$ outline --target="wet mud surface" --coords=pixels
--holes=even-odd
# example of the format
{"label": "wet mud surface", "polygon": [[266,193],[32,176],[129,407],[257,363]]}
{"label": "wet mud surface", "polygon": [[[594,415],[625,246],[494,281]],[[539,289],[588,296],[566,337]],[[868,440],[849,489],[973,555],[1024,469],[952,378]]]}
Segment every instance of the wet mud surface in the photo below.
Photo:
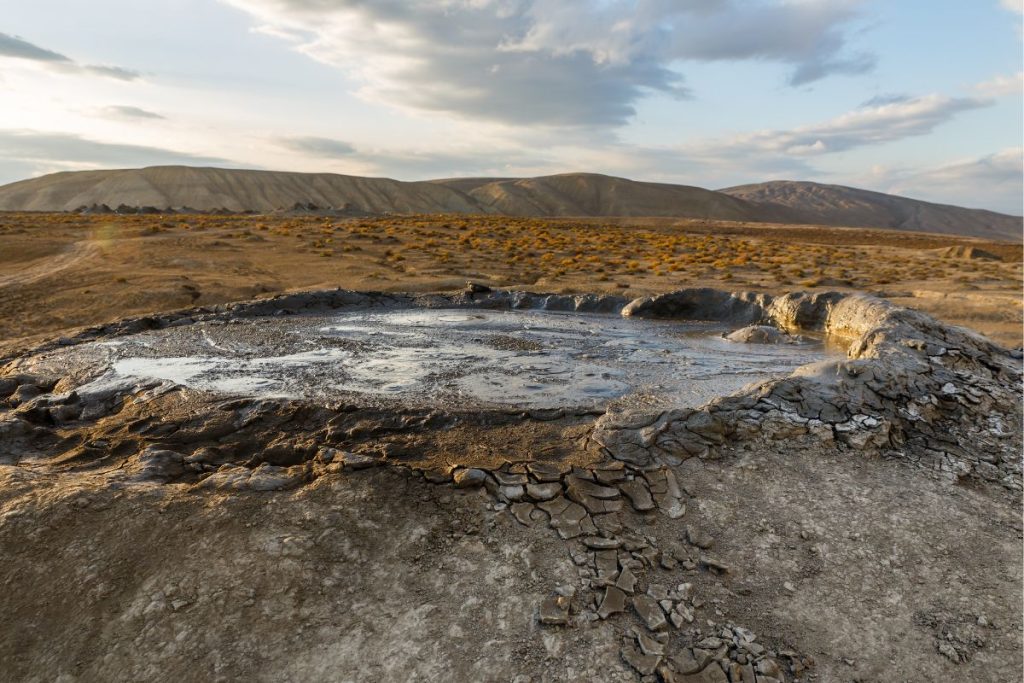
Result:
{"label": "wet mud surface", "polygon": [[411,407],[603,409],[613,402],[620,406],[695,407],[754,382],[786,375],[799,366],[833,356],[819,340],[796,344],[742,344],[722,338],[734,328],[720,322],[652,321],[603,314],[445,309],[411,309],[392,311],[270,317],[199,323],[54,351],[39,360],[36,369],[47,374],[57,370],[90,380],[74,388],[81,394],[122,381],[165,380],[197,390],[246,397],[324,400],[344,398],[369,404],[386,402]]}

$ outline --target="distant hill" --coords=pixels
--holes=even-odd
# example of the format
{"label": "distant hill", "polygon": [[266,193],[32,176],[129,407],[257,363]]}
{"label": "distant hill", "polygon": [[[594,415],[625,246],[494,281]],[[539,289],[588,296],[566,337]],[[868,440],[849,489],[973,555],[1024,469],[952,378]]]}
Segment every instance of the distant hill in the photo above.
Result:
{"label": "distant hill", "polygon": [[717,192],[691,186],[642,182],[597,174],[574,173],[531,178],[498,180],[471,187],[463,180],[441,182],[445,184],[456,183],[489,212],[510,215],[568,216],[640,216],[706,218],[722,220],[788,222],[796,216],[793,212],[781,207],[758,205]]}
{"label": "distant hill", "polygon": [[844,186],[795,181],[773,181],[725,188],[719,192],[755,203],[781,205],[795,210],[800,214],[801,222],[837,226],[854,226],[974,236],[1000,240],[1022,240],[1022,218],[989,211],[934,203]]}
{"label": "distant hill", "polygon": [[325,173],[301,173],[174,166],[161,166],[139,169],[56,173],[0,187],[0,210],[45,211],[70,211],[97,204],[166,208],[190,208],[207,211],[217,210],[266,212],[290,208],[299,203],[310,203],[323,208],[341,208],[349,206],[371,213],[477,213],[481,208],[463,193],[442,185],[426,182],[404,182],[383,178],[371,178]]}
{"label": "distant hill", "polygon": [[635,181],[598,174],[574,173],[530,178],[459,178],[414,182],[323,173],[300,173],[173,166],[138,169],[62,172],[0,186],[0,211],[73,211],[97,205],[180,209],[270,212],[301,207],[372,213],[470,213],[552,217],[663,217],[881,228],[962,235],[1021,242],[1022,218],[993,212],[942,205],[853,188],[805,182],[779,181],[734,187],[718,191],[689,186]]}
{"label": "distant hill", "polygon": [[436,184],[441,184],[454,189],[467,193],[483,185],[491,183],[514,180],[518,178],[492,177],[460,177],[458,178],[436,179],[427,181]]}

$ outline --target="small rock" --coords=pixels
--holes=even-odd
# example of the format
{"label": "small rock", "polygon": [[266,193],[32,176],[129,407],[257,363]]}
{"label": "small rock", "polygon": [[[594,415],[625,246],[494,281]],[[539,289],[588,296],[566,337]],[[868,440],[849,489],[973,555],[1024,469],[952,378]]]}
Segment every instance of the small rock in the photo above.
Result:
{"label": "small rock", "polygon": [[687,526],[686,533],[687,542],[701,549],[710,549],[713,545],[714,541],[712,537],[693,526]]}
{"label": "small rock", "polygon": [[[593,516],[593,521],[598,529],[605,532],[610,535],[618,534],[622,529],[622,525],[618,514],[612,513]],[[628,546],[627,539],[623,537],[623,544]]]}
{"label": "small rock", "polygon": [[556,530],[563,539],[573,538],[585,534],[594,534],[598,530],[584,508],[576,503],[567,500],[560,496],[537,505],[551,516],[549,525]]}
{"label": "small rock", "polygon": [[348,469],[357,470],[364,469],[380,465],[381,461],[377,458],[356,453],[348,452],[342,452],[342,456],[344,464],[344,468]]}
{"label": "small rock", "polygon": [[667,627],[667,622],[664,613],[652,597],[645,595],[637,595],[632,598],[633,608],[643,621],[649,630],[654,631],[662,630]]}
{"label": "small rock", "polygon": [[570,584],[564,584],[556,587],[555,592],[557,595],[565,597],[570,599],[575,596],[576,592],[576,587]]}
{"label": "small rock", "polygon": [[940,640],[937,645],[938,652],[946,657],[953,662],[959,664],[963,661],[961,655],[953,645],[946,641]]}
{"label": "small rock", "polygon": [[594,564],[599,574],[608,576],[615,575],[619,566],[618,555],[615,550],[599,550],[594,553]]}
{"label": "small rock", "polygon": [[600,485],[574,474],[566,478],[566,483],[567,491],[571,497],[576,493],[599,499],[615,499],[619,497],[620,493],[618,489],[613,487]]}
{"label": "small rock", "polygon": [[736,343],[757,344],[773,344],[794,343],[798,340],[778,328],[765,325],[751,325],[737,330],[724,336],[725,339]]}
{"label": "small rock", "polygon": [[16,406],[26,402],[39,395],[43,392],[41,389],[35,385],[26,383],[21,385],[10,395],[9,400]]}
{"label": "small rock", "polygon": [[516,520],[525,526],[532,526],[531,514],[535,508],[533,504],[525,502],[520,502],[511,505],[511,511]]}
{"label": "small rock", "polygon": [[634,509],[641,512],[648,511],[655,509],[655,503],[648,489],[643,480],[639,479],[635,479],[619,484],[619,489],[629,500]]}
{"label": "small rock", "polygon": [[669,616],[673,624],[677,628],[681,628],[684,623],[692,623],[694,619],[692,611],[682,604],[677,604],[675,608]]}
{"label": "small rock", "polygon": [[561,484],[557,482],[548,482],[546,483],[528,483],[526,486],[526,495],[530,498],[536,501],[544,501],[551,500],[562,492]]}
{"label": "small rock", "polygon": [[638,649],[636,645],[630,643],[623,646],[621,650],[622,659],[643,676],[653,674],[661,660],[661,655],[650,655],[644,654]]}
{"label": "small rock", "polygon": [[728,677],[722,668],[717,663],[712,663],[698,672],[676,678],[676,683],[730,683]]}
{"label": "small rock", "polygon": [[683,675],[696,674],[706,667],[711,660],[705,656],[695,657],[693,651],[687,648],[685,648],[671,657],[671,661],[676,670]]}
{"label": "small rock", "polygon": [[701,567],[718,574],[725,574],[730,572],[730,567],[722,562],[710,557],[702,555],[699,559],[698,563]]}
{"label": "small rock", "polygon": [[568,597],[556,595],[546,597],[542,602],[539,611],[539,617],[540,623],[547,625],[565,625],[568,621],[570,602]]}
{"label": "small rock", "polygon": [[733,663],[731,667],[730,678],[733,683],[756,683],[756,678],[752,664],[744,662],[742,663]]}
{"label": "small rock", "polygon": [[655,584],[650,584],[648,587],[647,594],[652,598],[657,601],[668,599],[668,591],[663,585]]}
{"label": "small rock", "polygon": [[560,482],[562,471],[555,464],[543,462],[532,462],[527,465],[528,472],[539,482]]}
{"label": "small rock", "polygon": [[184,455],[175,451],[160,448],[156,446],[149,446],[139,453],[129,469],[132,473],[131,478],[136,481],[164,481],[182,475],[184,471]]}
{"label": "small rock", "polygon": [[[623,468],[616,469],[594,469],[594,476],[597,482],[606,485],[613,485],[618,484],[626,479],[626,474]],[[617,461],[618,464],[622,464]]]}
{"label": "small rock", "polygon": [[680,497],[676,497],[665,494],[657,494],[653,496],[660,511],[671,519],[678,519],[684,516],[686,511],[686,505]]}
{"label": "small rock", "polygon": [[582,539],[583,544],[587,547],[596,550],[616,549],[622,546],[622,542],[620,539],[600,537],[601,536],[587,536]]}
{"label": "small rock", "polygon": [[624,592],[631,595],[635,593],[637,580],[631,569],[628,566],[623,568],[615,585]]}
{"label": "small rock", "polygon": [[304,478],[304,473],[301,467],[282,467],[269,465],[265,463],[253,470],[248,480],[248,488],[257,491],[267,491],[284,490],[296,487],[301,484]]}
{"label": "small rock", "polygon": [[598,609],[598,614],[601,619],[606,619],[610,616],[617,613],[623,612],[625,608],[626,594],[621,590],[613,586],[606,587],[604,596]]}
{"label": "small rock", "polygon": [[439,470],[424,470],[423,475],[425,480],[431,483],[438,484],[442,484],[451,481],[451,476],[448,472]]}
{"label": "small rock", "polygon": [[664,645],[648,635],[639,631],[636,635],[637,642],[642,653],[646,655],[664,655]]}
{"label": "small rock", "polygon": [[781,668],[775,660],[770,658],[761,658],[755,664],[756,674],[768,677],[779,678],[783,676]]}
{"label": "small rock", "polygon": [[509,501],[519,501],[524,497],[525,493],[524,485],[502,485],[498,489],[499,498],[503,498]]}
{"label": "small rock", "polygon": [[487,478],[487,474],[482,470],[474,468],[457,469],[453,475],[453,481],[455,486],[459,488],[473,488],[483,486]]}
{"label": "small rock", "polygon": [[526,474],[517,473],[513,473],[497,470],[492,472],[492,474],[501,486],[526,485],[528,480]]}

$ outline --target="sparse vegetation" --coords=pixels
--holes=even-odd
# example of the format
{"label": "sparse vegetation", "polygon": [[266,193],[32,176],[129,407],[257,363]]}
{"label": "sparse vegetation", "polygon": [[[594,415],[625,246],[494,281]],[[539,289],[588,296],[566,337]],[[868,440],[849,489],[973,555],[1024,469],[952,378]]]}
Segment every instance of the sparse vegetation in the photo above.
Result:
{"label": "sparse vegetation", "polygon": [[[422,291],[459,288],[468,280],[485,280],[491,285],[549,291],[605,291],[638,295],[694,286],[775,291],[795,289],[898,289],[910,292],[1000,291],[1013,307],[1000,324],[1019,339],[1021,260],[1020,245],[988,243],[983,247],[1004,261],[957,259],[942,254],[952,245],[979,243],[961,238],[877,231],[651,219],[578,221],[496,216],[394,216],[346,219],[320,216],[0,214],[0,279],[32,262],[84,244],[97,246],[104,256],[73,263],[72,269],[45,275],[37,289],[6,286],[2,332],[11,338],[133,313],[247,298],[267,292],[320,287]],[[164,295],[166,282],[185,275],[197,284],[195,293]],[[937,296],[928,311],[942,316],[953,310]],[[42,321],[40,311],[67,308],[67,315]]]}

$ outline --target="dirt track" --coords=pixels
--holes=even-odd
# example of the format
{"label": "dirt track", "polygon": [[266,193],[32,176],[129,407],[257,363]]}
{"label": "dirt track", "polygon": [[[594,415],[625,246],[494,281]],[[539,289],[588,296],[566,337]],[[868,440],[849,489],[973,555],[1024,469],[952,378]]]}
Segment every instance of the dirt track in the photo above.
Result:
{"label": "dirt track", "polygon": [[27,286],[58,275],[63,271],[74,268],[82,268],[86,265],[82,262],[98,257],[101,252],[100,246],[92,242],[78,242],[70,245],[54,256],[44,257],[35,262],[30,263],[27,267],[0,276],[0,288],[14,286]]}

